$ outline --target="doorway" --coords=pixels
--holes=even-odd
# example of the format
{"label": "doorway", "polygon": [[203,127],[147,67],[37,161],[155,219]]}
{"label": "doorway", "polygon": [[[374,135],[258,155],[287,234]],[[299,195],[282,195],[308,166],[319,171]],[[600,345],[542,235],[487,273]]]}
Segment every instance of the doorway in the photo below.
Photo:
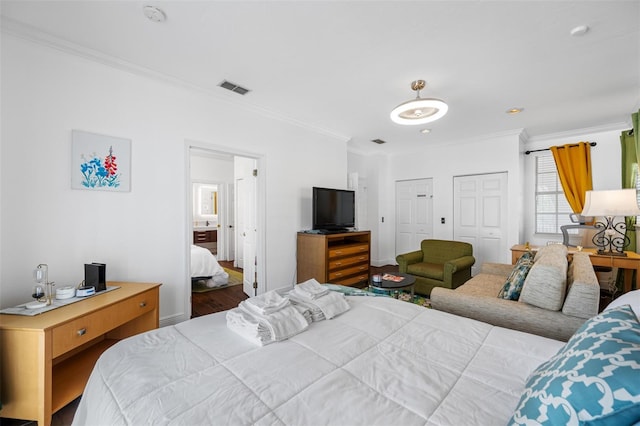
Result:
{"label": "doorway", "polygon": [[[238,217],[247,218],[265,217],[257,214],[258,209],[265,209],[264,199],[257,197],[255,188],[259,186],[256,170],[261,162],[260,157],[240,152],[233,152],[213,146],[200,143],[186,142],[188,187],[187,208],[187,231],[188,235],[187,264],[189,277],[186,289],[188,302],[186,308],[189,318],[192,314],[191,253],[190,247],[194,244],[195,231],[207,225],[214,226],[217,231],[216,258],[222,267],[242,272],[238,288],[242,288],[248,296],[256,295],[264,278],[264,269],[257,267],[263,263],[264,255],[264,229],[261,223],[257,223],[255,219],[250,222],[252,233],[252,243],[249,247],[237,236],[241,233],[247,235],[247,229],[237,227]],[[251,175],[254,191],[249,195],[245,194],[243,189],[238,189],[236,180],[245,178],[246,173]],[[194,189],[194,182],[204,183],[205,202]],[[238,265],[238,259],[252,259],[251,265],[245,262]],[[207,215],[196,217],[195,213],[198,208]],[[244,200],[251,199],[255,202],[238,204],[238,199]],[[216,291],[210,291],[211,297],[215,297]]]}

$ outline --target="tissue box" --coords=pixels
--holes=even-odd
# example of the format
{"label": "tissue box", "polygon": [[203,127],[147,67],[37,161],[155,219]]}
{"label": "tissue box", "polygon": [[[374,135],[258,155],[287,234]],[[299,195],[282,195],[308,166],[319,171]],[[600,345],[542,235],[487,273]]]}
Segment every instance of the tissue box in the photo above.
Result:
{"label": "tissue box", "polygon": [[92,263],[90,264],[85,264],[85,287],[94,287],[96,292],[105,291],[106,289],[106,264],[96,263]]}

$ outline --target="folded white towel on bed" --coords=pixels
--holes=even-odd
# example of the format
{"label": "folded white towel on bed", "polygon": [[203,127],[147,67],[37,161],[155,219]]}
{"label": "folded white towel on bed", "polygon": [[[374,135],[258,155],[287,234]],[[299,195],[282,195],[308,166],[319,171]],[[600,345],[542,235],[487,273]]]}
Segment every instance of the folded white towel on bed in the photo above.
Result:
{"label": "folded white towel on bed", "polygon": [[309,322],[301,312],[291,304],[271,314],[263,315],[258,314],[252,311],[248,307],[247,301],[242,301],[238,307],[227,312],[227,326],[234,331],[244,337],[248,336],[251,341],[263,345],[276,341],[281,341],[293,336],[305,330],[309,326]]}
{"label": "folded white towel on bed", "polygon": [[294,287],[294,290],[291,290],[288,295],[291,301],[294,303],[300,304],[311,309],[312,314],[314,321],[325,319],[330,319],[349,310],[350,306],[343,294],[331,291],[325,295],[314,299],[309,299],[304,296],[300,296]]}
{"label": "folded white towel on bed", "polygon": [[238,308],[230,309],[226,314],[226,322],[228,328],[249,341],[260,346],[263,346],[273,342],[272,336],[269,328],[262,324],[261,324],[259,319],[243,310]]}
{"label": "folded white towel on bed", "polygon": [[303,297],[311,300],[316,299],[325,295],[329,293],[330,290],[326,287],[322,285],[316,280],[312,278],[302,283],[298,284],[294,286],[294,291],[299,295]]}
{"label": "folded white towel on bed", "polygon": [[266,315],[271,314],[289,305],[290,303],[288,299],[282,296],[274,290],[273,290],[248,299],[244,301],[244,303],[250,311],[262,315]]}
{"label": "folded white towel on bed", "polygon": [[292,306],[300,312],[310,325],[313,321],[313,315],[311,310],[309,307],[303,306],[299,304],[293,304],[292,302]]}

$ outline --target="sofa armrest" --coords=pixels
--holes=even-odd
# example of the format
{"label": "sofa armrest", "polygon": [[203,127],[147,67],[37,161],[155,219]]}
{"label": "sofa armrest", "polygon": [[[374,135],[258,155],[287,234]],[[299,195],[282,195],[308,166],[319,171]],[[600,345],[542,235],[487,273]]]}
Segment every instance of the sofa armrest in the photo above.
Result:
{"label": "sofa armrest", "polygon": [[414,263],[422,262],[423,258],[423,254],[421,250],[411,252],[397,255],[396,260],[399,266],[399,273],[407,273],[407,266]]}
{"label": "sofa armrest", "polygon": [[494,325],[564,341],[568,340],[583,323],[586,319],[565,315],[558,311],[552,311],[540,308],[520,302],[501,299],[495,296],[472,295],[440,287],[435,287],[430,294],[432,308],[449,313],[474,319]]}
{"label": "sofa armrest", "polygon": [[506,278],[510,275],[515,265],[496,263],[486,262],[482,264],[481,273],[496,275],[503,276]]}

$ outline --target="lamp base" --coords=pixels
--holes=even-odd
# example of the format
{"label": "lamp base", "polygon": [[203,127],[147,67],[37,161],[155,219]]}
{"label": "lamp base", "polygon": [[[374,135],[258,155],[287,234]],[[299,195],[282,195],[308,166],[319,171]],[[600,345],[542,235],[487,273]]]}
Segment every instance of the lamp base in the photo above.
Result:
{"label": "lamp base", "polygon": [[626,252],[620,252],[608,250],[598,250],[597,253],[599,255],[608,256],[627,257],[627,256]]}

